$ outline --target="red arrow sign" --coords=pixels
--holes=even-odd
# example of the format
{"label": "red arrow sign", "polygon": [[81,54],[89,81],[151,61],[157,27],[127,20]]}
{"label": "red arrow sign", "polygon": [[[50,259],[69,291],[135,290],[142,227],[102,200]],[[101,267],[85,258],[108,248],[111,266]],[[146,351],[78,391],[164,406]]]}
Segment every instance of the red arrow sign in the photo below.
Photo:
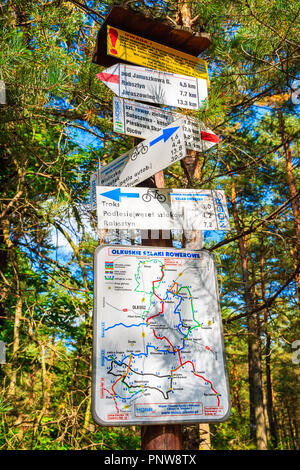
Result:
{"label": "red arrow sign", "polygon": [[211,142],[216,143],[217,143],[221,140],[220,139],[216,134],[209,132],[201,131],[201,136],[202,140]]}

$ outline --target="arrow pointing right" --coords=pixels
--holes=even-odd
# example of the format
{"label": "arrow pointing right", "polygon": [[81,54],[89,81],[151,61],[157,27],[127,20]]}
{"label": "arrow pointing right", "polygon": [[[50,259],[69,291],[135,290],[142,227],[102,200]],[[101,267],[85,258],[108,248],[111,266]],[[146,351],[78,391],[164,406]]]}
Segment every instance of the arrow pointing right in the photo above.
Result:
{"label": "arrow pointing right", "polygon": [[151,141],[150,141],[149,145],[152,146],[159,142],[159,141],[164,140],[165,143],[179,128],[179,126],[176,127],[168,128],[162,130],[163,133],[155,139]]}

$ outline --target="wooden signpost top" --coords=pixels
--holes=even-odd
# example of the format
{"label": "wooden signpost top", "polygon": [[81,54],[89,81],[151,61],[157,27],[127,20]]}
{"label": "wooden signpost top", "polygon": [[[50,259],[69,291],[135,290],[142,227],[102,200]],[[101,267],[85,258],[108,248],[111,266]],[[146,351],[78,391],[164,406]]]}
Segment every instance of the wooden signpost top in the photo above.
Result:
{"label": "wooden signpost top", "polygon": [[114,6],[110,11],[100,28],[97,37],[96,44],[92,59],[93,63],[104,66],[111,66],[120,61],[120,59],[107,55],[107,25],[122,29],[122,30],[159,43],[197,57],[202,52],[212,45],[212,40],[209,33],[203,33],[193,32],[187,29],[170,25],[143,15],[132,11],[121,6]]}

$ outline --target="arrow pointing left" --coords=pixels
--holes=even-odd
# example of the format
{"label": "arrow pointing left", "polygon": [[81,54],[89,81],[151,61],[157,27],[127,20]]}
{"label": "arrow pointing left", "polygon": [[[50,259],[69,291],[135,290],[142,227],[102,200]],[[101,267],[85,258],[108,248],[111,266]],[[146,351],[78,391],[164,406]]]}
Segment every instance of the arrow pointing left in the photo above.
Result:
{"label": "arrow pointing left", "polygon": [[111,190],[101,194],[99,195],[109,198],[118,202],[120,202],[120,201],[122,197],[129,198],[139,198],[139,193],[131,193],[121,192],[121,188],[118,188]]}
{"label": "arrow pointing left", "polygon": [[[205,106],[208,95],[206,79],[170,73],[129,64],[118,63],[97,74],[96,77],[112,90],[118,97],[131,98],[141,101],[189,109],[197,110]],[[189,94],[188,98],[182,96],[182,85],[194,92]]]}

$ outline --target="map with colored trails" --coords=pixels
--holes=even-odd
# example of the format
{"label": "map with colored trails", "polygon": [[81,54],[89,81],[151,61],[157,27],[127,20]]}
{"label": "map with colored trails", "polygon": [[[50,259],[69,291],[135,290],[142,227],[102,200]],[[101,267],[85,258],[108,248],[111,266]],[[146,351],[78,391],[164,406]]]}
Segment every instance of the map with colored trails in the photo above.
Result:
{"label": "map with colored trails", "polygon": [[94,334],[93,367],[93,416],[95,421],[102,425],[118,425],[205,422],[216,422],[228,419],[230,412],[229,394],[225,364],[223,340],[215,265],[212,255],[206,251],[191,251],[168,248],[129,246],[100,246],[95,253],[94,276]]}

